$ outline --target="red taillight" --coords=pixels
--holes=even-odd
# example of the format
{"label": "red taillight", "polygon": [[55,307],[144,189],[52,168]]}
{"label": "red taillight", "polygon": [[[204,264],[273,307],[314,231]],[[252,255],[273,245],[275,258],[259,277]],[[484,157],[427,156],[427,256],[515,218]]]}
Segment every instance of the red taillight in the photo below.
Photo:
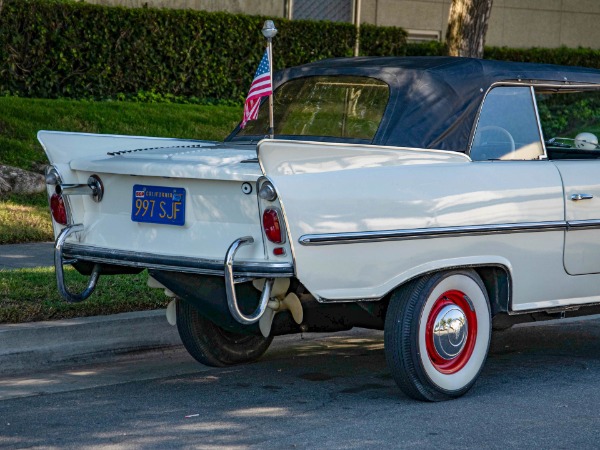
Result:
{"label": "red taillight", "polygon": [[281,229],[279,215],[277,211],[273,209],[266,209],[263,214],[263,226],[265,233],[266,237],[273,243],[280,244],[284,242],[284,241]]}
{"label": "red taillight", "polygon": [[50,202],[50,206],[53,218],[58,223],[62,225],[67,225],[67,214],[65,204],[63,198],[59,195],[55,193],[51,197]]}

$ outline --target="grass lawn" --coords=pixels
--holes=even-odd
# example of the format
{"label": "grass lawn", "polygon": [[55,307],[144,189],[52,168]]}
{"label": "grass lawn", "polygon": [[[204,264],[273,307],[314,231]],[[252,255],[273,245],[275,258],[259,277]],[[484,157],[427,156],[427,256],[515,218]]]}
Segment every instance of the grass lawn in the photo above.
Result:
{"label": "grass lawn", "polygon": [[31,99],[12,97],[0,97],[0,164],[11,165],[29,170],[47,162],[45,155],[36,137],[38,130],[52,130],[112,134],[185,138],[211,140],[223,140],[241,119],[242,107],[173,104],[169,103],[143,103],[110,101],[100,102],[76,100],[59,100]]}
{"label": "grass lawn", "polygon": [[[72,304],[67,303],[59,296],[56,286],[54,268],[35,268],[37,269],[0,270],[0,323],[17,323],[111,314],[122,312],[146,310],[164,308],[170,300],[161,289],[149,289],[146,284],[148,276],[145,271],[137,275],[101,276],[96,289],[90,298],[80,303]],[[80,291],[84,288],[88,278],[80,275],[73,268],[64,268],[68,285],[72,291]]]}
{"label": "grass lawn", "polygon": [[47,199],[45,194],[30,196],[18,196],[14,195],[7,198],[0,198],[0,244],[9,244],[31,242],[50,241],[54,240]]}
{"label": "grass lawn", "polygon": [[[213,140],[223,140],[241,119],[241,107],[174,104],[168,103],[143,103],[108,101],[100,102],[73,100],[52,100],[0,97],[0,163],[27,169],[33,169],[47,163],[47,159],[36,137],[38,130],[50,130],[183,138]],[[18,243],[53,240],[51,223],[45,195],[27,197],[23,196],[0,197],[0,244]]]}

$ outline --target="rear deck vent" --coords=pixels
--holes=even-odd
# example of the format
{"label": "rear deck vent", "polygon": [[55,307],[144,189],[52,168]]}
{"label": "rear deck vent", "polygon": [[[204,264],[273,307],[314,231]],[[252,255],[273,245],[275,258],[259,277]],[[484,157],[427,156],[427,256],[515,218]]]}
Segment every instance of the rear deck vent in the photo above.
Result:
{"label": "rear deck vent", "polygon": [[175,149],[188,149],[208,147],[204,144],[198,144],[196,145],[172,146],[161,147],[145,148],[126,150],[117,151],[113,152],[108,152],[107,155],[110,156],[118,156],[138,152],[154,150]]}

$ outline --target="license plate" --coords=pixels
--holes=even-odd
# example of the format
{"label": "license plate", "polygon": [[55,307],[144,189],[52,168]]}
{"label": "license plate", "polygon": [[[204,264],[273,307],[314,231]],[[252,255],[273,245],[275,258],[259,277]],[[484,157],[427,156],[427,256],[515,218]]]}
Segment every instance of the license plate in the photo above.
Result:
{"label": "license plate", "polygon": [[143,185],[134,185],[132,197],[132,210],[131,217],[132,221],[141,222],[183,226],[185,222],[185,198],[186,192],[184,188]]}

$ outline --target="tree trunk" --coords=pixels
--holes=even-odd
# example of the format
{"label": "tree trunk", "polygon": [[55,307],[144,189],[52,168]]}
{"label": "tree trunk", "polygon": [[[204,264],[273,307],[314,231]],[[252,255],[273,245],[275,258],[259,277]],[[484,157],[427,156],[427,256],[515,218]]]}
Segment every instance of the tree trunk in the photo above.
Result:
{"label": "tree trunk", "polygon": [[446,43],[449,56],[457,56],[482,58],[483,56],[485,41],[493,0],[452,0],[449,16],[447,33],[446,34]]}

